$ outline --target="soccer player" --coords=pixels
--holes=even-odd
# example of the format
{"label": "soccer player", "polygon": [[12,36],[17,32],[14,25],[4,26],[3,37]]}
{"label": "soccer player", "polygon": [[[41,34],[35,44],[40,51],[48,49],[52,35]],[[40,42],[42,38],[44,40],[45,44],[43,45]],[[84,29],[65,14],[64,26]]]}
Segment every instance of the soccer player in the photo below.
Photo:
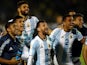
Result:
{"label": "soccer player", "polygon": [[73,17],[70,15],[65,15],[63,18],[63,27],[54,29],[50,36],[51,40],[53,43],[53,45],[54,51],[57,57],[58,63],[60,65],[73,65],[72,59],[71,56],[72,58],[71,50],[72,44],[75,39],[77,39],[83,43],[85,40],[84,38],[83,40],[83,37],[81,33],[76,29],[74,29],[76,32],[73,32],[73,25],[74,25],[73,22]]}
{"label": "soccer player", "polygon": [[19,1],[17,4],[17,9],[18,15],[23,17],[25,19],[24,24],[24,30],[22,34],[22,36],[18,37],[20,41],[23,45],[24,46],[23,50],[22,59],[26,60],[26,62],[29,55],[29,51],[30,41],[32,40],[33,36],[34,30],[36,27],[38,21],[39,21],[37,17],[33,16],[29,16],[29,11],[30,5],[29,7],[28,2],[24,1]]}
{"label": "soccer player", "polygon": [[7,32],[6,35],[2,36],[0,40],[0,65],[16,65],[20,62],[15,59],[17,58],[13,58],[16,56],[17,52],[19,49],[20,43],[16,37],[16,36],[20,36],[21,35],[23,30],[23,27],[24,23],[23,25],[24,21],[23,23],[24,19],[20,16],[16,16],[13,20],[11,20],[6,24],[5,28]]}
{"label": "soccer player", "polygon": [[[75,40],[72,45],[72,51],[71,49],[72,53],[72,58],[74,65],[81,65],[80,58],[82,47],[83,44],[79,41],[77,40]],[[79,13],[75,13],[77,14],[73,15],[75,27],[76,28],[79,30],[84,37],[87,36],[87,28],[83,25],[84,23],[83,19],[83,15]]]}
{"label": "soccer player", "polygon": [[51,45],[52,47],[51,42],[48,36],[47,37],[48,33],[48,27],[46,21],[40,21],[37,23],[36,32],[37,30],[37,35],[35,37],[31,42],[30,45],[30,49],[28,61],[27,65],[32,65],[34,56],[36,53],[37,57],[36,64],[34,65],[51,65],[51,52],[50,54],[51,50]]}

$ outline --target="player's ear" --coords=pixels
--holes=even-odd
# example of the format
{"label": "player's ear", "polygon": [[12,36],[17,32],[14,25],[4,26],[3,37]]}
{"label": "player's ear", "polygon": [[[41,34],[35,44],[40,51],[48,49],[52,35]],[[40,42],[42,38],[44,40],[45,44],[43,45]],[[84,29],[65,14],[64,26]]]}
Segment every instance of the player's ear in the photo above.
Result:
{"label": "player's ear", "polygon": [[37,31],[40,31],[40,28],[37,28]]}
{"label": "player's ear", "polygon": [[17,11],[20,12],[20,8],[17,8]]}
{"label": "player's ear", "polygon": [[8,27],[7,30],[8,31],[10,32],[10,29]]}

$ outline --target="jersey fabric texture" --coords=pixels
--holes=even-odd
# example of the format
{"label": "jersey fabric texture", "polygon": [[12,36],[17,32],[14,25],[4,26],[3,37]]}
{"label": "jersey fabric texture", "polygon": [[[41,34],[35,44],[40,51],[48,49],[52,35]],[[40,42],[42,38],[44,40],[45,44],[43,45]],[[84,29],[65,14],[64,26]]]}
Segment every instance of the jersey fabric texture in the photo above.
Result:
{"label": "jersey fabric texture", "polygon": [[27,45],[28,45],[31,40],[32,40],[33,36],[34,30],[36,27],[38,21],[40,21],[36,18],[38,17],[33,16],[32,15],[30,19],[29,16],[24,22],[24,30],[21,36],[19,37],[18,37],[21,43],[23,44],[23,43]]}
{"label": "jersey fabric texture", "polygon": [[50,53],[52,45],[51,46],[51,42],[49,38],[47,38],[43,40],[38,36],[37,36],[31,41],[30,50],[29,56],[28,63],[27,65],[32,65],[33,59],[33,58],[36,52],[37,56],[36,65],[51,65],[51,56],[50,58],[51,53]]}
{"label": "jersey fabric texture", "polygon": [[66,32],[62,29],[61,28],[57,28],[55,29],[54,29],[50,36],[51,39],[53,43],[53,48],[55,51],[57,57],[58,63],[60,65],[73,65],[71,57],[72,57],[71,50],[72,44],[75,39],[78,39],[79,42],[83,37],[81,33],[76,29],[74,30],[76,30],[76,34],[71,31],[70,32]]}
{"label": "jersey fabric texture", "polygon": [[28,17],[24,22],[24,31],[23,31],[21,36],[17,37],[22,44],[21,43],[21,48],[23,52],[22,51],[22,56],[21,56],[23,60],[26,60],[27,61],[29,55],[29,51],[30,43],[33,37],[34,31],[34,30],[36,27],[38,21],[39,21],[37,17],[33,16],[29,17],[31,18]]}

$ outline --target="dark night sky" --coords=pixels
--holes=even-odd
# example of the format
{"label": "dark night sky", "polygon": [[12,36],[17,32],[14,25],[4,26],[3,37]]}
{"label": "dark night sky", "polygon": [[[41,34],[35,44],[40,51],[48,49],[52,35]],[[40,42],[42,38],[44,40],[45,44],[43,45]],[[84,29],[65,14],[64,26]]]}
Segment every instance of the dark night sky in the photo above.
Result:
{"label": "dark night sky", "polygon": [[[71,9],[75,10],[75,11],[83,14],[84,15],[84,19],[86,22],[87,18],[86,20],[87,15],[86,17],[87,13],[86,14],[87,10],[87,3],[86,5],[87,1],[87,0],[27,0],[25,1],[29,1],[28,2],[30,6],[30,11],[31,15],[35,15],[36,16],[40,19],[45,19],[49,22],[53,22],[55,18],[56,15],[58,14],[62,14],[62,15],[66,13],[67,11]],[[18,1],[21,1],[19,0],[2,0],[0,3],[0,22],[3,23],[4,23],[9,19],[15,15],[16,11],[16,5]]]}

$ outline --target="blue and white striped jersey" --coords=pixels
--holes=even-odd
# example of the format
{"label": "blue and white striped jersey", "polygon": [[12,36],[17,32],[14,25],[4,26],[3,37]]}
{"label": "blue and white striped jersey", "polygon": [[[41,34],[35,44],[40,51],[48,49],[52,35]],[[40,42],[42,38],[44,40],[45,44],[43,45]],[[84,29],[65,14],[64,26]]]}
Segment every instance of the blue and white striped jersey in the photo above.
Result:
{"label": "blue and white striped jersey", "polygon": [[36,27],[38,21],[39,21],[37,17],[33,16],[32,15],[30,19],[29,16],[26,20],[25,22],[24,20],[24,31],[23,31],[21,36],[17,36],[17,37],[22,44],[21,43],[22,52],[23,50],[22,55],[23,56],[21,56],[23,60],[27,60],[29,55],[28,56],[29,52],[29,48],[26,46],[30,46],[30,43],[33,37],[34,31],[34,30]]}
{"label": "blue and white striped jersey", "polygon": [[30,19],[29,16],[25,22],[24,20],[24,30],[21,36],[19,37],[18,37],[21,42],[25,44],[30,42],[32,40],[33,36],[34,30],[36,27],[38,21],[40,21],[36,18],[38,17],[33,16],[32,15]]}
{"label": "blue and white striped jersey", "polygon": [[72,31],[68,32],[66,32],[62,29],[61,28],[58,28],[54,29],[50,36],[51,39],[53,43],[53,47],[56,52],[57,58],[59,65],[73,65],[71,58],[71,50],[72,44],[75,39],[78,39],[80,41],[83,37],[81,33],[76,29],[75,28],[76,32],[77,33],[72,33]]}
{"label": "blue and white striped jersey", "polygon": [[27,65],[32,65],[33,63],[32,64],[33,58],[36,52],[37,56],[36,65],[51,65],[51,59],[50,55],[51,47],[51,42],[49,38],[43,40],[39,38],[41,37],[37,36],[31,41],[30,48],[29,56],[28,63]]}

